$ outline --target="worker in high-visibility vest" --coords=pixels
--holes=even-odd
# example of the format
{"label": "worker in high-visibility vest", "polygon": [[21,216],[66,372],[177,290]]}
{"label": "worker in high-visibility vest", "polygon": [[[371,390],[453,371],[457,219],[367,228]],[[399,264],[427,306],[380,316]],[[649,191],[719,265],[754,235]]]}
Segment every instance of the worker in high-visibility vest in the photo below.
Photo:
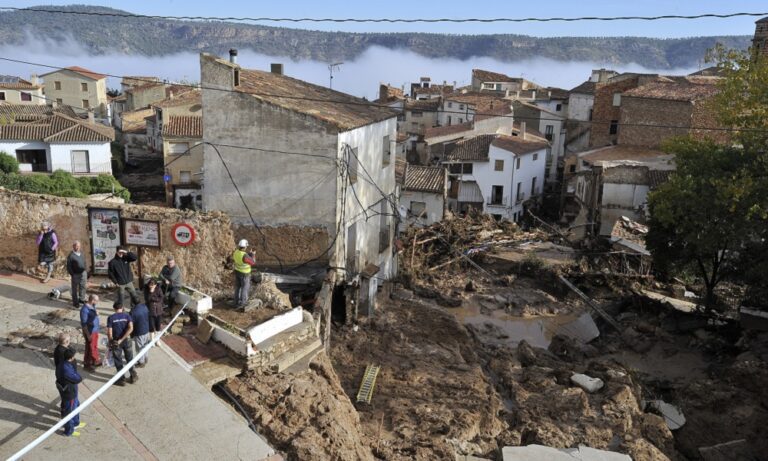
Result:
{"label": "worker in high-visibility vest", "polygon": [[238,248],[233,252],[232,257],[234,264],[235,285],[234,296],[234,302],[238,308],[244,307],[248,302],[252,268],[255,264],[253,252],[246,251],[249,244],[247,240],[241,239],[238,243]]}

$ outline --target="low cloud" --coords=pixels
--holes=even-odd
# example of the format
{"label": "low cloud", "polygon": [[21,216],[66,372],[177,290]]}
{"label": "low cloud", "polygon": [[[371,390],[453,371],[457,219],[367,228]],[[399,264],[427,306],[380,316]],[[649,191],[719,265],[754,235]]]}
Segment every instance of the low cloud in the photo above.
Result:
{"label": "low cloud", "polygon": [[[465,60],[426,58],[410,51],[371,47],[354,61],[347,62],[334,72],[333,87],[338,90],[375,100],[380,82],[407,89],[422,76],[429,76],[434,83],[455,82],[460,86],[470,84],[472,68],[480,68],[526,78],[542,85],[569,89],[586,80],[592,69],[605,67],[620,71],[673,74],[686,74],[696,69],[649,69],[636,65],[615,66],[588,62],[563,62],[546,59],[533,59],[514,62],[502,62],[484,56]],[[81,66],[97,72],[114,75],[152,75],[173,81],[200,81],[198,53],[183,53],[157,57],[124,54],[92,55],[72,39],[53,41],[38,38],[28,33],[25,45],[0,45],[0,57],[44,64],[55,67]],[[270,63],[279,62],[284,64],[287,75],[324,86],[329,85],[329,72],[327,63],[312,61],[293,61],[288,58],[263,55],[241,49],[238,60],[242,67],[269,70]],[[0,67],[0,74],[16,75],[26,78],[31,74],[45,74],[53,68],[3,61]],[[110,78],[109,88],[119,88],[119,78]]]}

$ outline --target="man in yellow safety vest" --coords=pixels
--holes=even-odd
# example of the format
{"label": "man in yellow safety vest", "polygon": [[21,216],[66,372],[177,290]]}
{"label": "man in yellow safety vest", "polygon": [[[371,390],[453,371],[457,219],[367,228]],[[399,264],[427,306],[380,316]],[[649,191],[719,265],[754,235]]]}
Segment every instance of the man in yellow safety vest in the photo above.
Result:
{"label": "man in yellow safety vest", "polygon": [[242,308],[248,303],[248,299],[251,279],[251,272],[252,268],[255,264],[253,252],[247,252],[246,249],[249,245],[247,240],[241,239],[238,243],[238,248],[233,252],[232,257],[234,264],[235,283],[234,298],[234,302],[238,308]]}

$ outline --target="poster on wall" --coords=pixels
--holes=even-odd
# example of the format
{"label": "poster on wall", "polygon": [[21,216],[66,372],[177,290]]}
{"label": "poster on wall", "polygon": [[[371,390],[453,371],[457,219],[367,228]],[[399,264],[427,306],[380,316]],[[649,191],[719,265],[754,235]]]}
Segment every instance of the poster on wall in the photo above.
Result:
{"label": "poster on wall", "polygon": [[160,228],[159,221],[150,221],[135,219],[123,218],[124,239],[126,244],[147,247],[160,248]]}
{"label": "poster on wall", "polygon": [[102,275],[106,275],[108,263],[115,255],[117,246],[121,245],[120,226],[120,210],[116,209],[111,209],[89,208],[89,221],[91,236],[92,267],[93,274]]}

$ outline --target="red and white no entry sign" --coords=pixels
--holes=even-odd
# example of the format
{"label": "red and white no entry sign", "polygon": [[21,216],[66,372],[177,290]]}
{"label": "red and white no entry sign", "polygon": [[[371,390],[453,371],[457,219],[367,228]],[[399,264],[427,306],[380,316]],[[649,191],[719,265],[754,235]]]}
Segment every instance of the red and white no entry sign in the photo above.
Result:
{"label": "red and white no entry sign", "polygon": [[184,223],[177,223],[172,229],[172,238],[175,243],[181,246],[187,246],[195,242],[196,234],[194,228],[188,224]]}

